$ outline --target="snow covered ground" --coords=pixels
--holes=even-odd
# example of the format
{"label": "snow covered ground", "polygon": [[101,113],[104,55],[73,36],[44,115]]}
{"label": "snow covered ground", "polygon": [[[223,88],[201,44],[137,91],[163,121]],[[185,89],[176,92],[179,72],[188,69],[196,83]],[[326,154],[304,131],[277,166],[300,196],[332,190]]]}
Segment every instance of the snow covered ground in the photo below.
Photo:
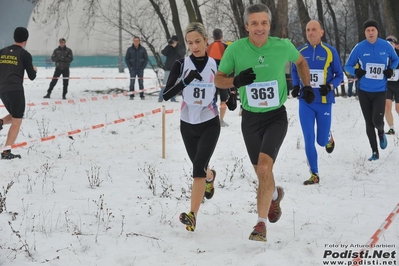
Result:
{"label": "snow covered ground", "polygon": [[[332,258],[343,251],[358,252],[372,237],[399,203],[399,136],[388,136],[388,148],[380,153],[380,160],[370,162],[366,160],[371,153],[359,104],[355,98],[337,98],[333,110],[333,130],[336,146],[333,154],[327,154],[323,147],[318,147],[321,184],[313,186],[303,186],[302,182],[309,177],[302,134],[297,113],[298,101],[290,98],[286,104],[289,117],[289,130],[274,167],[276,184],[284,187],[286,195],[282,203],[283,215],[278,223],[268,225],[268,243],[251,242],[247,239],[256,221],[256,179],[241,136],[239,111],[227,111],[225,120],[231,126],[222,128],[220,138],[210,165],[217,171],[215,196],[202,204],[198,217],[196,231],[188,233],[178,219],[179,213],[189,211],[192,168],[181,139],[179,128],[179,103],[166,102],[158,103],[156,93],[147,95],[145,100],[136,99],[132,101],[115,88],[128,90],[128,73],[118,74],[117,69],[77,68],[71,69],[71,76],[80,78],[70,80],[68,101],[61,101],[62,81],[58,83],[48,103],[43,99],[54,69],[39,68],[37,81],[25,81],[25,92],[28,106],[17,143],[27,142],[26,146],[14,149],[23,158],[10,161],[0,160],[0,190],[6,210],[0,214],[0,265],[270,265],[289,266],[331,265],[329,261],[345,263],[335,265],[350,265],[352,258]],[[372,249],[387,252],[399,251],[399,218],[389,220],[376,243],[386,245]],[[162,105],[172,113],[166,115],[166,158],[162,159]],[[389,258],[367,258],[371,265],[398,265],[395,259]],[[145,88],[157,87],[155,79],[145,79]],[[8,125],[0,133],[0,143],[4,144]],[[144,76],[154,78],[155,74],[147,69]],[[394,114],[395,122],[399,132],[399,116]],[[71,139],[65,135],[82,130]],[[45,136],[54,136],[52,140],[40,141]],[[5,108],[0,108],[0,117],[6,114]],[[324,259],[322,255],[334,253]],[[92,77],[108,77],[99,80]]]}

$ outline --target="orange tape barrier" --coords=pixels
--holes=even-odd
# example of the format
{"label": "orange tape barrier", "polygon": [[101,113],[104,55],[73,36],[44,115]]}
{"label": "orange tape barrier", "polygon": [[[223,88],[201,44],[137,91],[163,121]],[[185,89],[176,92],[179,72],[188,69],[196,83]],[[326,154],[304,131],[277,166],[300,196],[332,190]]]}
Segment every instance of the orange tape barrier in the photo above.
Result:
{"label": "orange tape barrier", "polygon": [[359,263],[365,258],[362,259],[360,253],[364,253],[364,251],[372,249],[377,243],[384,232],[386,230],[387,230],[392,223],[395,217],[399,212],[399,202],[394,209],[388,216],[378,229],[372,236],[365,246],[368,248],[361,249],[357,258],[353,259],[354,263],[356,260],[357,264],[354,265],[363,265]]}
{"label": "orange tape barrier", "polygon": [[[29,103],[25,104],[30,107],[39,106],[61,105],[72,104],[83,103],[91,101],[107,100],[120,97],[123,96],[127,96],[133,94],[138,94],[142,92],[148,92],[146,93],[156,92],[158,91],[156,87],[150,87],[152,88],[142,90],[134,91],[133,92],[129,91],[117,94],[111,94],[99,96],[93,96],[89,98],[72,99],[62,100],[49,101],[45,101],[38,103],[29,102]],[[0,104],[0,108],[5,107],[3,104]]]}
{"label": "orange tape barrier", "polygon": [[[134,79],[157,80],[163,80],[163,78],[151,77],[144,77],[140,78],[136,77],[137,78],[129,77],[113,77],[95,76],[87,76],[85,77],[36,77],[35,80],[40,79],[51,79],[49,80],[56,79],[69,79],[71,80],[86,79],[102,80],[109,79],[123,79],[121,80],[130,79]],[[25,80],[29,79],[28,77],[24,77]]]}
{"label": "orange tape barrier", "polygon": [[[61,133],[56,135],[52,135],[33,140],[27,141],[22,142],[11,145],[0,147],[0,152],[4,150],[18,148],[27,146],[36,143],[40,143],[55,139],[56,138],[68,136],[68,137],[73,135],[83,133],[81,132],[93,130],[105,127],[105,126],[110,125],[119,124],[130,120],[142,118],[146,116],[152,115],[154,114],[161,113],[161,107],[153,110],[137,114],[130,117],[122,118],[108,122],[94,125],[81,129],[77,129],[70,131]],[[180,109],[171,109],[166,111],[168,114],[180,111]]]}

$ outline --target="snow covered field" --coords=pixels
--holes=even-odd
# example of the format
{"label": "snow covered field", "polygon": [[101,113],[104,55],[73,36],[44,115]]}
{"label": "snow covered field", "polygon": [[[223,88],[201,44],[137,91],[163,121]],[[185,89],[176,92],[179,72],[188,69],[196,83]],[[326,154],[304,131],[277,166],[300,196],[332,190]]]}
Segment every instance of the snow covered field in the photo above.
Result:
{"label": "snow covered field", "polygon": [[[128,90],[128,73],[119,74],[116,69],[80,68],[71,69],[71,76],[81,78],[70,80],[68,101],[61,101],[62,85],[59,81],[47,105],[43,105],[45,95],[54,69],[39,68],[38,78],[34,81],[25,80],[25,92],[27,103],[35,103],[26,109],[25,116],[17,143],[27,141],[28,145],[12,150],[22,156],[21,160],[0,161],[0,191],[5,199],[6,211],[0,214],[0,265],[257,265],[299,266],[326,265],[324,261],[352,262],[351,258],[322,258],[326,252],[359,252],[399,203],[399,136],[388,136],[388,148],[380,152],[380,159],[372,162],[366,161],[371,153],[359,104],[355,99],[338,97],[333,108],[333,133],[336,143],[335,151],[328,155],[322,147],[318,147],[321,185],[303,186],[302,182],[309,177],[302,134],[297,113],[298,101],[290,98],[286,104],[289,117],[289,130],[274,167],[276,184],[284,187],[286,195],[282,203],[283,215],[278,223],[268,225],[268,243],[251,242],[247,239],[256,221],[256,179],[241,136],[239,111],[227,111],[225,121],[231,125],[223,128],[210,165],[217,171],[215,196],[201,206],[195,232],[187,232],[178,219],[179,213],[188,211],[190,203],[191,166],[179,132],[179,103],[157,102],[157,94],[147,95],[145,100],[130,101],[127,96],[111,96],[120,89]],[[377,244],[389,245],[372,249],[386,252],[399,251],[399,220],[397,216],[381,233]],[[163,106],[174,112],[166,115],[166,158],[162,159],[162,115],[157,110]],[[374,265],[397,265],[393,258],[379,258]],[[145,88],[157,87],[156,79],[145,79]],[[4,144],[8,125],[0,133],[0,143]],[[76,130],[82,130],[71,139],[65,134]],[[396,128],[399,132],[399,116],[394,114]],[[52,140],[42,142],[40,138],[55,135]],[[153,71],[146,70],[145,76],[155,78]],[[6,114],[5,108],[0,108],[0,117]],[[105,79],[96,79],[92,77],[109,77]],[[96,95],[102,99],[92,101]]]}

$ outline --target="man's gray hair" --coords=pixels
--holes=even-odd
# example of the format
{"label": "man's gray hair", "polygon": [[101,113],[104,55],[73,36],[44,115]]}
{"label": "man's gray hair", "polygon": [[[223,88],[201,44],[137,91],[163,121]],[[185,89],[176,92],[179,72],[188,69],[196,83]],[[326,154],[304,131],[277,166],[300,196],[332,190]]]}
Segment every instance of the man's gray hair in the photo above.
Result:
{"label": "man's gray hair", "polygon": [[248,16],[253,13],[267,12],[267,15],[268,13],[270,25],[272,21],[272,16],[271,12],[267,6],[263,4],[259,3],[261,4],[253,4],[246,7],[243,16],[244,14],[244,22],[247,26],[248,24]]}

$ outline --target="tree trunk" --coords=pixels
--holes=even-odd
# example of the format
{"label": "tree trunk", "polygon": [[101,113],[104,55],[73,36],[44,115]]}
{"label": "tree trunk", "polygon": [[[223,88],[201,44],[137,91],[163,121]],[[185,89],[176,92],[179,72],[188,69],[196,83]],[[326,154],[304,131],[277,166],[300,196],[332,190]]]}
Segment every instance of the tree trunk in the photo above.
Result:
{"label": "tree trunk", "polygon": [[[325,29],[326,26],[324,20],[324,14],[323,9],[322,0],[317,0],[317,7],[318,19],[322,24],[323,29],[327,30]],[[324,42],[328,42],[327,41],[325,33],[322,37],[322,41]]]}
{"label": "tree trunk", "polygon": [[327,7],[332,19],[333,23],[334,31],[335,47],[339,55],[340,55],[340,37],[337,20],[335,13],[331,5],[330,0],[326,0]]}
{"label": "tree trunk", "polygon": [[302,35],[305,43],[307,42],[306,33],[306,24],[310,21],[310,17],[307,9],[303,1],[304,0],[297,0],[298,10],[299,17],[302,31]]}
{"label": "tree trunk", "polygon": [[369,5],[368,0],[354,0],[356,15],[358,31],[358,40],[359,42],[365,39],[364,30],[364,29],[363,25],[365,21],[369,19],[369,14],[368,10]]}
{"label": "tree trunk", "polygon": [[[377,21],[379,25],[379,30],[378,28],[379,33],[379,37],[385,39],[386,36],[385,27],[383,27],[383,24],[381,16],[379,4],[377,0],[370,0],[370,8],[371,8],[374,20],[376,20]],[[396,3],[398,3],[397,0]]]}
{"label": "tree trunk", "polygon": [[284,38],[288,38],[288,0],[278,0],[277,7],[277,13],[276,17],[278,17],[278,19],[275,30],[274,35],[278,37]]}
{"label": "tree trunk", "polygon": [[229,0],[231,8],[232,11],[237,25],[237,27],[239,30],[239,37],[242,38],[247,36],[247,32],[245,28],[245,23],[243,18],[244,8],[245,10],[242,0]]}
{"label": "tree trunk", "polygon": [[396,0],[384,0],[382,1],[383,5],[383,10],[384,10],[387,32],[388,35],[393,35],[397,37],[399,37],[399,15],[398,17],[399,12],[399,8],[398,1]]}
{"label": "tree trunk", "polygon": [[198,22],[198,19],[196,13],[192,4],[190,0],[185,0],[183,1],[184,3],[185,8],[186,6],[187,13],[189,20],[189,22]]}
{"label": "tree trunk", "polygon": [[278,36],[276,32],[276,26],[278,25],[279,19],[278,15],[277,14],[275,2],[274,0],[261,0],[261,3],[265,4],[269,9],[271,12],[272,16],[272,20],[270,32],[270,35],[274,36]]}
{"label": "tree trunk", "polygon": [[[179,40],[184,40],[185,38],[183,37],[185,37],[182,30],[179,18],[179,15],[177,7],[176,0],[169,0],[170,6],[172,13],[172,20],[173,26],[175,30]],[[185,47],[185,43],[186,42],[182,41],[179,43]]]}
{"label": "tree trunk", "polygon": [[193,2],[193,6],[196,14],[197,20],[198,22],[203,23],[202,17],[198,3],[198,1],[196,0],[192,0]]}

